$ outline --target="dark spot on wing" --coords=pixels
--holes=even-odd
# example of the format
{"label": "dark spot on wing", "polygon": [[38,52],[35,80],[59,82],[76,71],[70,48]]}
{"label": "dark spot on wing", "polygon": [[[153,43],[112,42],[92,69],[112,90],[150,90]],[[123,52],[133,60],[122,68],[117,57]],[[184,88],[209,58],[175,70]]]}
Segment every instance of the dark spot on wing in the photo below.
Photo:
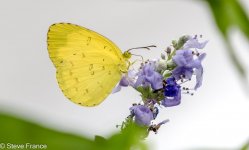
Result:
{"label": "dark spot on wing", "polygon": [[87,42],[87,47],[89,45],[91,41],[91,37],[88,37]]}
{"label": "dark spot on wing", "polygon": [[83,59],[85,56],[85,54],[83,52],[82,55]]}
{"label": "dark spot on wing", "polygon": [[93,68],[93,64],[90,64],[89,67],[90,72]]}

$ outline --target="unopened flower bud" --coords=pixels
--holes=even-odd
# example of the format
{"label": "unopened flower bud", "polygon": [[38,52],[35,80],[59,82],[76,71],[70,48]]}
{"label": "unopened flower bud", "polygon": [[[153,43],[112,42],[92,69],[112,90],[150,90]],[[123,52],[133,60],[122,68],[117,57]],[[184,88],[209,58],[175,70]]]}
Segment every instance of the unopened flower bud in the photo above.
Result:
{"label": "unopened flower bud", "polygon": [[165,60],[165,56],[162,52],[161,54],[161,58],[164,60]]}

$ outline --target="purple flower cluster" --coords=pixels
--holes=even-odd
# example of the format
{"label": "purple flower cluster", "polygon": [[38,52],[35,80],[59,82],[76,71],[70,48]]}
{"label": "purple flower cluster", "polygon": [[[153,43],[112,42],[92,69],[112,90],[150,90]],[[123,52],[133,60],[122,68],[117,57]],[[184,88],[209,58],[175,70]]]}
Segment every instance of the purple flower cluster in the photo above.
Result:
{"label": "purple flower cluster", "polygon": [[[159,112],[160,106],[169,107],[178,106],[181,102],[181,98],[183,93],[193,95],[193,92],[199,88],[202,84],[203,76],[203,71],[202,62],[206,55],[206,53],[198,51],[204,48],[208,41],[200,42],[197,36],[192,37],[190,36],[183,36],[177,41],[173,41],[172,44],[174,46],[167,48],[166,53],[161,55],[161,58],[155,61],[147,61],[142,63],[138,71],[133,70],[129,70],[127,74],[125,74],[113,92],[117,92],[121,90],[121,87],[125,87],[130,86],[137,90],[141,95],[143,102],[139,104],[134,104],[130,109],[129,121],[135,122],[137,124],[144,127],[147,127],[148,131],[152,131],[156,132],[162,124],[164,124],[169,120],[165,120],[157,124],[151,124],[152,120],[155,120]],[[195,86],[192,88],[185,87],[184,83],[191,80],[194,75],[195,77]]]}
{"label": "purple flower cluster", "polygon": [[176,53],[173,59],[174,62],[177,66],[172,72],[173,77],[177,80],[182,79],[186,79],[191,80],[192,76],[194,73],[195,70],[196,80],[196,84],[194,88],[195,90],[200,87],[202,83],[203,69],[201,62],[205,58],[206,54],[207,53],[200,53],[199,54],[198,49],[203,49],[207,43],[207,41],[200,43],[197,38],[196,36],[192,38],[191,38],[184,44],[182,49],[176,51]]}

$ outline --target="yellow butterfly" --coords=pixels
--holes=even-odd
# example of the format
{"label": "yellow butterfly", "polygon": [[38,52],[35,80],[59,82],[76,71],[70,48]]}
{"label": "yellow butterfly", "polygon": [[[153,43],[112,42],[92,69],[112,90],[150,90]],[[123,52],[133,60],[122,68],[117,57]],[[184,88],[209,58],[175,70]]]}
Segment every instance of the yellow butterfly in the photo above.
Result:
{"label": "yellow butterfly", "polygon": [[58,23],[50,26],[47,37],[48,50],[50,58],[57,70],[56,76],[59,86],[66,97],[75,103],[84,106],[95,106],[101,103],[111,92],[117,83],[121,78],[123,73],[127,72],[130,64],[129,60],[131,56],[131,52],[127,51],[122,54],[121,50],[111,41],[105,37],[95,32],[80,26],[68,23]]}

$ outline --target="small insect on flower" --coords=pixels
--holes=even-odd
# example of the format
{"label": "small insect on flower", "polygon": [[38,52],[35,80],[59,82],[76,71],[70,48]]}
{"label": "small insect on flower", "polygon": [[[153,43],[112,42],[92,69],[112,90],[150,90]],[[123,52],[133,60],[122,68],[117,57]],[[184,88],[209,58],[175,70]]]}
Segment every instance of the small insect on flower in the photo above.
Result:
{"label": "small insect on flower", "polygon": [[168,122],[169,122],[168,118],[167,120],[165,120],[157,124],[152,124],[150,127],[149,125],[148,132],[151,131],[153,131],[156,135],[158,131],[161,126],[162,125]]}

